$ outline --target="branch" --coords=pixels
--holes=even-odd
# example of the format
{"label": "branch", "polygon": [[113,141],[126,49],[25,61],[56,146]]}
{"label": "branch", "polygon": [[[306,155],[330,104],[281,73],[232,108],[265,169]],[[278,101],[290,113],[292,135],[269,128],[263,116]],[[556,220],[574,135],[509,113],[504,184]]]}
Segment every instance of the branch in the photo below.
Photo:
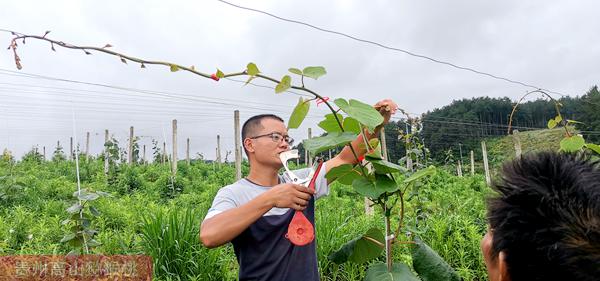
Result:
{"label": "branch", "polygon": [[[525,95],[521,97],[517,103],[514,106],[512,110],[509,118],[509,122],[507,132],[507,134],[510,134],[512,125],[513,116],[519,104],[529,95],[535,93],[540,93],[544,95],[554,102],[556,111],[557,112],[557,116],[561,116],[560,109],[559,110],[560,104],[560,102],[559,102],[551,96],[544,91],[540,89],[538,89],[526,93]],[[571,135],[568,130],[566,126],[564,126],[567,137],[571,137]]]}

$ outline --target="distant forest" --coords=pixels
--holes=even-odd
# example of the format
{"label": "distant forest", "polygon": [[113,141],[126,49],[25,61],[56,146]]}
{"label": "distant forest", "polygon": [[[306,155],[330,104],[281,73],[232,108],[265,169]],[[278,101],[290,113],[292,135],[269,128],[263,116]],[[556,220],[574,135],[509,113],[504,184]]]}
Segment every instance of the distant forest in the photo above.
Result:
{"label": "distant forest", "polygon": [[[469,99],[456,100],[444,107],[435,109],[424,114],[420,118],[420,126],[417,130],[417,136],[425,145],[429,149],[431,158],[438,161],[443,161],[448,154],[452,154],[457,160],[461,153],[466,156],[470,150],[480,151],[480,141],[484,138],[507,135],[509,118],[515,102],[507,97],[501,98],[478,97]],[[563,97],[557,100],[563,105],[560,109],[563,118],[582,122],[575,125],[589,142],[600,143],[600,94],[596,85],[583,95],[576,97]],[[556,116],[555,103],[546,99],[536,99],[538,100],[524,102],[519,105],[513,117],[512,128],[521,131],[535,130],[547,128],[548,120]],[[388,123],[385,128],[389,160],[395,163],[405,155],[404,141],[398,139],[399,133],[411,130],[411,126],[403,119]],[[302,143],[297,148],[303,153]],[[328,157],[327,152],[322,155]]]}

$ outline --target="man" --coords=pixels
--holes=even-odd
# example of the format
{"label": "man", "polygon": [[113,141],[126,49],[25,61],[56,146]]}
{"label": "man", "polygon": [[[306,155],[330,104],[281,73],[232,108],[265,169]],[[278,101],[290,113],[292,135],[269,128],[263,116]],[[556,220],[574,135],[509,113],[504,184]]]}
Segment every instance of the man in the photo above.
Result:
{"label": "man", "polygon": [[[289,137],[283,120],[275,115],[266,114],[255,116],[246,121],[242,128],[243,145],[250,164],[250,171],[247,177],[219,190],[201,226],[200,239],[205,246],[211,248],[232,242],[240,268],[239,280],[271,280],[300,281],[320,280],[317,265],[315,240],[306,246],[295,246],[285,236],[289,224],[296,210],[301,210],[314,226],[314,204],[315,199],[328,194],[328,183],[324,175],[332,168],[344,164],[355,164],[356,160],[350,148],[346,147],[335,157],[325,162],[316,176],[315,192],[303,186],[285,182],[287,179],[279,175],[282,164],[279,154],[290,149],[294,139]],[[374,106],[384,116],[384,125],[396,111],[397,105],[390,100],[382,100]],[[358,145],[364,140],[360,136],[350,144],[360,156],[367,152]],[[296,175],[302,178],[308,175],[309,169],[295,171]],[[380,128],[372,134],[368,134],[368,138],[376,137]]]}
{"label": "man", "polygon": [[597,162],[592,163],[588,159],[572,155],[549,152],[526,155],[525,157],[504,164],[502,180],[492,188],[500,194],[488,201],[488,216],[490,229],[480,242],[490,281],[529,281],[542,280],[583,281],[600,280],[600,171]]}

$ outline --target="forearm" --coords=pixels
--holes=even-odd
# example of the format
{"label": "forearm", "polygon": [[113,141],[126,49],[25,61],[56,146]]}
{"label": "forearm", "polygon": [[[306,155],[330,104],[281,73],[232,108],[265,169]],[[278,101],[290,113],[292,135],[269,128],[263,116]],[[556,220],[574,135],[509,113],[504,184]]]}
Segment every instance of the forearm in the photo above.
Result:
{"label": "forearm", "polygon": [[270,210],[274,205],[268,193],[264,193],[245,204],[218,214],[213,217],[206,220],[202,223],[200,233],[200,239],[206,247],[211,248],[220,246],[230,241],[239,235],[264,214]]}

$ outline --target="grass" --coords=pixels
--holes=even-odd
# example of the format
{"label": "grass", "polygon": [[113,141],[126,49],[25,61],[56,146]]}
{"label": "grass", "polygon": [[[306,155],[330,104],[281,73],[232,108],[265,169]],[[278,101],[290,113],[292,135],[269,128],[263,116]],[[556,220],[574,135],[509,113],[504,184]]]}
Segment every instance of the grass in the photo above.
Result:
{"label": "grass", "polygon": [[[111,182],[103,173],[103,162],[96,160],[81,164],[86,174],[82,179],[83,187],[110,192],[114,197],[100,199],[95,203],[102,214],[91,223],[99,232],[98,240],[103,244],[93,250],[94,253],[113,254],[147,254],[153,257],[156,280],[237,280],[238,266],[231,245],[209,250],[201,246],[198,240],[198,227],[219,188],[234,180],[234,167],[223,165],[219,170],[210,164],[194,163],[189,167],[182,162],[179,166],[178,180],[180,190],[176,193],[165,192],[170,167],[157,165],[138,166],[121,169]],[[479,242],[486,229],[484,199],[489,191],[481,176],[459,178],[442,171],[438,175],[425,182],[407,203],[406,231],[415,232],[455,268],[466,281],[487,279],[479,249]],[[0,202],[0,255],[33,254],[67,254],[69,249],[59,242],[66,231],[59,223],[67,216],[65,209],[72,200],[71,194],[75,189],[74,165],[70,162],[18,162],[12,168],[12,173],[25,187],[9,202]],[[317,252],[322,280],[364,280],[366,265],[350,264],[337,265],[329,261],[326,257],[347,242],[374,226],[383,229],[383,218],[377,210],[373,216],[364,215],[364,199],[354,194],[351,187],[333,184],[329,195],[316,203]],[[410,245],[395,246],[394,259],[410,264]],[[0,176],[8,175],[7,163],[0,162]]]}

